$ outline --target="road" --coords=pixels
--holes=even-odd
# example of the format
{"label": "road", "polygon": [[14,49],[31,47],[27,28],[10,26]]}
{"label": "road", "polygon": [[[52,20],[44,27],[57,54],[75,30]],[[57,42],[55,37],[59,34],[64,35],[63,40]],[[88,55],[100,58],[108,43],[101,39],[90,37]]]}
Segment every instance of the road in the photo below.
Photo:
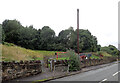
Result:
{"label": "road", "polygon": [[114,81],[111,83],[119,83],[118,80],[120,76],[117,75],[120,75],[120,71],[118,67],[118,64],[119,64],[119,68],[120,67],[120,63],[119,63],[116,64],[114,64],[109,66],[94,70],[86,72],[85,72],[78,74],[66,77],[58,79],[57,79],[50,81],[48,81],[54,83],[56,81],[64,81],[61,83],[66,83],[67,81],[71,82],[69,81],[80,81],[78,83],[81,81],[83,81],[81,83],[85,82],[86,81],[90,81],[88,82],[92,81],[90,82],[92,83],[93,80],[95,82],[96,80],[96,83],[101,83],[105,81]]}

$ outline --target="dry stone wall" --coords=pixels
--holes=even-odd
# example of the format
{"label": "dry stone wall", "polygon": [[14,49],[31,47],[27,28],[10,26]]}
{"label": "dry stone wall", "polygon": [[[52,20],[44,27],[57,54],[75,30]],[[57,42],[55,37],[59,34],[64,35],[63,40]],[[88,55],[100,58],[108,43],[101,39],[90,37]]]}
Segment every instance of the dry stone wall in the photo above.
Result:
{"label": "dry stone wall", "polygon": [[[39,61],[26,61],[14,62],[16,61],[10,62],[2,62],[2,80],[4,81],[11,80],[17,78],[28,77],[26,76],[34,75],[38,74],[42,72],[42,67],[40,59]],[[92,66],[103,64],[112,62],[117,60],[119,58],[109,57],[111,58],[107,57],[109,58],[99,59],[89,59],[82,61],[81,60],[81,64],[80,67],[82,68]],[[69,64],[70,60],[58,60],[54,62],[53,60],[52,63],[53,61],[52,66],[50,65],[52,69],[52,71],[58,71],[56,70],[61,71],[69,71]],[[47,63],[46,61],[47,65],[51,63],[47,61]]]}
{"label": "dry stone wall", "polygon": [[32,75],[35,75],[42,72],[41,63],[41,61],[22,61],[18,62],[12,61],[14,62],[2,62],[2,79],[3,81],[7,80],[11,80],[16,78],[25,77]]}
{"label": "dry stone wall", "polygon": [[[110,62],[117,61],[118,58],[117,57],[107,57],[103,59],[87,59],[82,61],[82,60],[80,65],[81,68],[84,68],[84,67],[89,67],[89,66],[96,66],[96,65],[106,64],[106,63],[110,63]],[[54,70],[54,68],[56,69],[58,69],[57,67],[61,67],[63,70],[65,65],[68,68],[69,65],[69,62],[70,60],[58,60],[53,64],[53,70]],[[55,66],[55,67],[54,67]]]}

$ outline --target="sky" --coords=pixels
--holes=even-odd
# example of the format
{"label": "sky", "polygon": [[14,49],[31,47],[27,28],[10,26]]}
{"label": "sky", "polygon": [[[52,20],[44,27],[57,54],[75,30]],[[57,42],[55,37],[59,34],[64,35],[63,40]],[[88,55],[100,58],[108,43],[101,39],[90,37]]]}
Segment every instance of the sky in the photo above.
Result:
{"label": "sky", "polygon": [[118,47],[118,3],[120,0],[0,0],[0,23],[2,23],[5,19],[9,19],[11,20],[16,19],[21,22],[22,25],[25,26],[33,25],[35,29],[40,29],[44,26],[48,26],[54,30],[56,34],[57,35],[58,35],[60,31],[67,29],[72,26],[74,29],[74,31],[77,27],[77,9],[79,9],[79,28],[82,29],[88,29],[92,34],[93,35],[97,37],[98,43],[99,44],[102,46],[107,46],[110,44],[114,45],[114,46]]}

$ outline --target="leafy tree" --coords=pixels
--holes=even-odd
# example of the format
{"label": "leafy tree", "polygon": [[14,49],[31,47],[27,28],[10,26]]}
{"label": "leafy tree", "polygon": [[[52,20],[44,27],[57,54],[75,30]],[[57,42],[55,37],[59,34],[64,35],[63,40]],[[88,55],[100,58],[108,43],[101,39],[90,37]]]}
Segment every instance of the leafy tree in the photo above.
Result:
{"label": "leafy tree", "polygon": [[[54,30],[52,30],[49,26],[45,26],[41,29],[35,29],[32,25],[28,27],[26,26],[27,27],[22,26],[20,22],[16,20],[5,20],[4,22],[3,20],[2,27],[0,27],[1,31],[2,30],[3,37],[2,40],[3,38],[3,42],[5,38],[5,42],[13,43],[20,46],[30,49],[39,50],[49,50],[54,51],[52,50],[59,51],[66,51],[68,49],[72,49],[76,51],[77,53],[77,30],[75,30],[74,32],[73,27],[67,28],[69,29],[63,30],[61,31],[58,36],[55,36],[55,34]],[[98,45],[97,44],[97,38],[95,36],[91,35],[90,31],[81,29],[79,31],[79,48],[80,46],[79,51],[82,52],[89,52],[93,51],[94,52],[98,50],[100,50],[100,46]],[[3,31],[2,29],[3,27]]]}
{"label": "leafy tree", "polygon": [[41,50],[42,48],[41,42],[42,44],[40,33],[41,35],[41,29],[38,29],[35,36],[36,40],[33,42],[35,42],[34,47],[36,50]]}
{"label": "leafy tree", "polygon": [[50,50],[52,45],[53,43],[54,45],[54,40],[55,34],[54,30],[53,30],[48,26],[44,26],[41,31],[40,38],[41,36],[41,46],[43,50]]}
{"label": "leafy tree", "polygon": [[4,30],[2,29],[2,25],[0,23],[0,43],[4,43],[5,37]]}
{"label": "leafy tree", "polygon": [[31,49],[35,49],[35,45],[36,45],[35,41],[37,40],[36,36],[37,32],[37,30],[32,27],[34,26],[30,26],[28,27],[24,27],[19,29],[18,33],[19,35],[18,41],[18,45],[19,45],[26,48]]}
{"label": "leafy tree", "polygon": [[92,36],[92,43],[91,48],[92,46],[92,52],[94,52],[98,51],[97,40],[96,36]]}
{"label": "leafy tree", "polygon": [[18,38],[19,36],[18,31],[22,26],[19,21],[15,20],[5,20],[2,24],[2,26],[6,36],[5,41],[8,42],[17,44]]}
{"label": "leafy tree", "polygon": [[[97,38],[95,36],[91,35],[91,33],[87,30],[80,29],[79,32],[79,52],[92,52],[90,51],[94,52],[98,50],[97,47],[98,49],[97,44]],[[64,47],[68,49],[74,49],[77,53],[77,29],[74,31],[72,27],[68,28],[70,29],[63,30],[60,32],[58,38],[59,36],[59,40],[61,44],[63,44]]]}
{"label": "leafy tree", "polygon": [[103,47],[101,47],[101,51],[104,51],[110,54],[115,56],[118,55],[119,55],[119,51],[118,50],[115,46],[111,45]]}
{"label": "leafy tree", "polygon": [[73,27],[68,28],[70,29],[63,30],[59,33],[58,38],[59,38],[59,42],[66,48],[71,49],[73,48],[73,44],[75,44],[72,42],[75,42],[75,37],[76,39],[75,31],[74,33]]}
{"label": "leafy tree", "polygon": [[101,51],[101,45],[97,45],[97,51]]}
{"label": "leafy tree", "polygon": [[0,23],[0,43],[2,43],[2,27]]}
{"label": "leafy tree", "polygon": [[[79,52],[84,52],[97,51],[97,38],[95,36],[91,35],[91,33],[87,30],[80,29],[79,32]],[[76,40],[74,45],[75,47],[74,48],[77,53],[77,28],[75,32],[76,36],[76,39],[74,40]]]}

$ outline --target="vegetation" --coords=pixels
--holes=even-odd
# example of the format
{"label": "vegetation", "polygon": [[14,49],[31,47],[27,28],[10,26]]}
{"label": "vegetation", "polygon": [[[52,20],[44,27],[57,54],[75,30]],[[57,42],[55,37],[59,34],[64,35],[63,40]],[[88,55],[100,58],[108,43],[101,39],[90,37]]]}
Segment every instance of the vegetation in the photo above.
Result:
{"label": "vegetation", "polygon": [[4,29],[3,31],[2,26],[0,23],[0,43],[3,43],[5,39]]}
{"label": "vegetation", "polygon": [[89,58],[94,59],[98,59],[103,58],[99,55],[103,55],[103,57],[111,57],[113,56],[107,53],[108,52],[99,51],[97,52],[93,52],[91,57]]}
{"label": "vegetation", "polygon": [[69,60],[69,57],[61,57],[63,58],[58,58],[58,60]]}
{"label": "vegetation", "polygon": [[89,58],[92,59],[100,59],[100,57],[95,55],[93,55]]}
{"label": "vegetation", "polygon": [[[4,45],[1,44],[0,47],[2,47],[2,60],[5,61],[9,61],[16,60],[14,61],[27,60],[43,60],[43,57],[46,56],[50,57],[54,56],[56,52],[59,52],[57,51],[48,51],[38,50],[40,51],[36,50],[32,50],[20,47],[21,46],[17,46],[12,43],[10,43],[4,42]],[[64,54],[62,53],[63,54],[58,54],[58,60],[66,60],[64,59],[70,60],[72,58],[73,59],[74,54],[76,57],[76,55],[72,50],[71,52],[67,51],[69,52]],[[97,51],[99,52],[92,52],[91,60],[92,59],[99,59],[99,56],[95,56],[101,54],[105,57],[108,56],[108,57],[112,57],[112,55],[107,53],[108,52],[101,51]]]}
{"label": "vegetation", "polygon": [[[69,29],[63,30],[61,31],[58,36],[56,36],[54,30],[52,30],[49,26],[45,26],[41,29],[35,29],[32,25],[24,27],[25,26],[22,26],[20,22],[16,20],[7,20],[3,21],[1,28],[2,28],[4,38],[3,36],[3,42],[13,43],[17,45],[28,49],[36,50],[40,50],[57,51],[65,51],[69,49],[71,49],[77,51],[77,44],[76,46],[77,38],[77,30],[74,30],[73,27],[67,28]],[[83,52],[93,52],[98,51],[100,47],[99,46],[98,44],[97,46],[97,38],[91,34],[89,30],[85,30],[81,29],[79,31],[79,36],[80,42],[79,40],[80,50],[78,51]]]}
{"label": "vegetation", "polygon": [[115,46],[111,45],[108,45],[110,46],[101,47],[101,51],[108,52],[106,53],[110,54],[114,56],[118,56],[119,55],[119,51],[118,50]]}
{"label": "vegetation", "polygon": [[70,50],[71,51],[67,51],[67,55],[69,56],[69,61],[70,59],[69,64],[69,71],[75,71],[80,70],[80,56],[79,58],[78,53],[77,55],[74,51]]}
{"label": "vegetation", "polygon": [[2,48],[2,60],[5,61],[9,61],[16,60],[14,61],[27,60],[42,60],[43,58],[43,56],[47,56],[54,55],[56,51],[40,51],[27,49],[20,47],[10,43],[5,43],[5,45],[0,44],[2,45],[0,45]]}
{"label": "vegetation", "polygon": [[[54,52],[60,51],[75,50],[73,51],[77,52],[77,29],[75,30],[71,27],[65,30],[62,30],[57,37],[55,34],[55,31],[53,30],[48,26],[41,27],[43,28],[41,29],[35,29],[32,25],[24,27],[25,26],[22,26],[20,22],[16,20],[6,20],[1,24],[0,25],[0,43],[3,48],[2,57],[3,55],[3,60],[7,61],[16,60],[16,61],[23,60],[42,60],[43,58],[43,56],[48,56],[53,55],[56,53]],[[104,54],[102,55],[105,56],[111,56],[111,55],[115,56],[119,54],[119,53],[116,47],[112,45],[107,46],[105,47],[101,47],[101,46],[97,44],[97,38],[91,34],[91,33],[89,30],[79,29],[79,41],[79,52],[83,53],[90,52],[96,53],[91,57],[94,58],[94,57],[98,58],[98,57],[94,55],[98,55],[100,53]],[[75,55],[77,54],[73,53],[69,55]],[[59,59],[63,59],[63,57],[59,57]],[[74,60],[76,57],[73,57]],[[20,48],[23,47],[25,48]],[[45,50],[47,51],[42,51]],[[68,58],[71,59],[72,59],[72,58]],[[33,51],[34,50],[36,51]]]}

